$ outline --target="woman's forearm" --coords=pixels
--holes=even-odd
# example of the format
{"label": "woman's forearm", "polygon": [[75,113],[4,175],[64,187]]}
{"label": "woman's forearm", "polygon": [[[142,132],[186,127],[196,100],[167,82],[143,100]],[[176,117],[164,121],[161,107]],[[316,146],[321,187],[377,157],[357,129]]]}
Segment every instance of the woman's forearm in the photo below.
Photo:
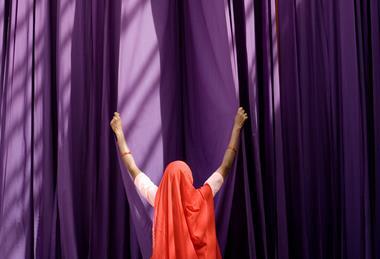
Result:
{"label": "woman's forearm", "polygon": [[116,137],[119,150],[121,158],[123,162],[123,163],[128,170],[132,177],[134,179],[141,171],[137,166],[134,159],[132,154],[127,144],[123,134],[116,134]]}
{"label": "woman's forearm", "polygon": [[118,112],[115,112],[113,118],[110,123],[111,128],[114,132],[117,142],[120,155],[124,165],[128,170],[134,180],[136,176],[140,173],[141,173],[140,169],[138,168],[126,142],[123,131],[122,126],[120,115]]}
{"label": "woman's forearm", "polygon": [[231,135],[230,139],[229,144],[225,152],[224,157],[222,163],[218,169],[217,170],[223,177],[223,178],[227,177],[228,174],[233,164],[238,148],[240,133],[243,126],[248,117],[247,113],[246,113],[242,107],[240,107],[237,112],[235,117],[234,124]]}
{"label": "woman's forearm", "polygon": [[231,136],[230,139],[229,144],[225,152],[221,166],[219,167],[217,171],[225,178],[230,170],[232,166],[237,152],[241,128],[234,126],[232,130]]}

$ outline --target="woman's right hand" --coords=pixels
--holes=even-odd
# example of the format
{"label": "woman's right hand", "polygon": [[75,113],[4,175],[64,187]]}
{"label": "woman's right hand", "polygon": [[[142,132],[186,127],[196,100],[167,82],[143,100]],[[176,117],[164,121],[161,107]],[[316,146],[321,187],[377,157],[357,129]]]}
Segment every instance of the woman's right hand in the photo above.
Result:
{"label": "woman's right hand", "polygon": [[120,119],[120,114],[117,112],[115,112],[113,118],[110,123],[110,125],[115,134],[117,138],[122,137],[124,136],[122,126],[121,117]]}

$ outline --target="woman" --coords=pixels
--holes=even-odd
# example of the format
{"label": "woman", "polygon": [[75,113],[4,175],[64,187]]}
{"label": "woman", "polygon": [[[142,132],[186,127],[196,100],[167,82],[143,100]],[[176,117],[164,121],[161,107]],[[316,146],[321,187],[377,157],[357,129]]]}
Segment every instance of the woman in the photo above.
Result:
{"label": "woman", "polygon": [[152,258],[221,258],[220,251],[216,237],[213,198],[219,190],[232,166],[237,151],[240,133],[241,129],[248,117],[244,109],[240,107],[236,114],[229,144],[225,152],[223,160],[221,164],[215,172],[208,178],[202,187],[195,189],[193,185],[192,172],[186,163],[182,161],[176,161],[169,164],[166,168],[162,179],[158,188],[137,166],[132,154],[128,147],[123,133],[121,120],[119,113],[115,112],[110,124],[116,136],[121,158],[124,164],[130,173],[139,192],[154,208],[153,235],[153,251]]}

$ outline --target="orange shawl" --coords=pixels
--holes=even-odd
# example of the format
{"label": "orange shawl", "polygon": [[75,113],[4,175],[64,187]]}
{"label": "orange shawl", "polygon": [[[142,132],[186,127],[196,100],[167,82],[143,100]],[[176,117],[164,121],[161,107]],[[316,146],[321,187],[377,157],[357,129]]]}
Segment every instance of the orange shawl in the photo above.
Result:
{"label": "orange shawl", "polygon": [[193,185],[193,180],[191,171],[187,164],[181,161],[176,161],[169,164],[165,171],[157,192],[155,199],[155,209],[153,229],[153,259],[158,258],[170,259],[179,258],[189,259],[196,258],[221,258],[220,250],[217,242],[215,226],[213,196],[210,186],[207,184],[196,190]]}

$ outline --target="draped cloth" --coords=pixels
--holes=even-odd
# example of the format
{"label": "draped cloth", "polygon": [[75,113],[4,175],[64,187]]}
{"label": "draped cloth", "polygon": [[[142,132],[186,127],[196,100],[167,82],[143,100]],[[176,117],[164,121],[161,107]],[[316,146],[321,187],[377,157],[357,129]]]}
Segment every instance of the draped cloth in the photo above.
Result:
{"label": "draped cloth", "polygon": [[176,161],[169,164],[166,168],[157,192],[155,202],[155,212],[153,226],[153,253],[152,258],[221,258],[221,254],[216,236],[215,226],[213,196],[210,185],[206,184],[197,189],[194,188],[193,183],[192,173],[187,164],[181,161]]}
{"label": "draped cloth", "polygon": [[380,258],[380,4],[378,0],[359,1],[253,0],[116,0],[112,1],[48,0],[0,0],[0,258],[148,258],[152,253],[152,207],[140,199],[126,169],[118,165],[118,156],[109,122],[115,110],[121,113],[128,143],[140,168],[157,184],[167,163],[178,159],[187,161],[193,171],[194,186],[200,186],[220,162],[227,145],[235,109],[242,104],[249,114],[234,167],[215,200],[215,217],[220,248],[224,258],[274,258],[289,259],[340,258]]}

